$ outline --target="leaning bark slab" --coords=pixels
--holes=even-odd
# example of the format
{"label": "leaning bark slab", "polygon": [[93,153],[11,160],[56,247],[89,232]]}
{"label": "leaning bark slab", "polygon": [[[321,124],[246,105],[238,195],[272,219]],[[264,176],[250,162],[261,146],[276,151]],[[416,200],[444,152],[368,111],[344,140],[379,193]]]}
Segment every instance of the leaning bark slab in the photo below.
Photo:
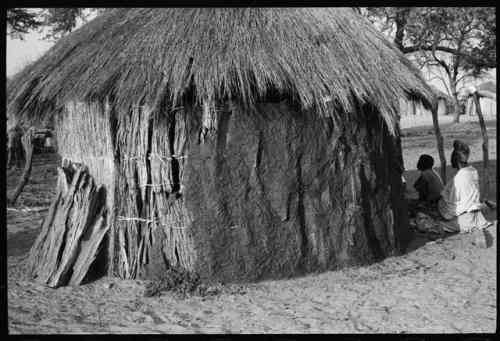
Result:
{"label": "leaning bark slab", "polygon": [[99,246],[108,228],[105,200],[103,189],[97,188],[92,177],[88,173],[86,167],[66,163],[58,169],[59,174],[56,195],[42,225],[42,229],[30,252],[29,259],[29,268],[31,276],[38,282],[53,287],[69,284],[79,284],[83,281],[88,270],[95,258]]}

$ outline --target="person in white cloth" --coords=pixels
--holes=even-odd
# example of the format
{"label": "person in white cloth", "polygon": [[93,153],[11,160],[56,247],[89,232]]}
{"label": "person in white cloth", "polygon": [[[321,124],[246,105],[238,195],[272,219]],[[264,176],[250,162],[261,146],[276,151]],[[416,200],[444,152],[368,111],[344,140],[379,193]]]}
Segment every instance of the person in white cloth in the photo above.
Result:
{"label": "person in white cloth", "polygon": [[470,233],[476,230],[485,228],[493,224],[484,217],[483,212],[496,209],[496,204],[488,200],[483,203],[480,202],[479,182],[479,178],[477,170],[468,164],[470,149],[466,144],[456,139],[453,144],[454,148],[451,157],[451,163],[452,167],[458,169],[457,174],[445,186],[441,192],[442,197],[438,202],[438,209],[440,214],[446,221],[441,224],[442,227],[451,232],[455,232]]}

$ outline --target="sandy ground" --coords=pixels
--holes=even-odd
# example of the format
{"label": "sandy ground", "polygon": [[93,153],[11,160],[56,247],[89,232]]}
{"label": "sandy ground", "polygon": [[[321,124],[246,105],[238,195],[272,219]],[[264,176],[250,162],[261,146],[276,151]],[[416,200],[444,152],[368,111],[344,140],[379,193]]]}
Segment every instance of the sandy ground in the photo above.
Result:
{"label": "sandy ground", "polygon": [[[496,224],[488,229],[488,248],[482,249],[475,246],[471,235],[458,234],[437,242],[427,236],[415,234],[406,253],[369,266],[346,269],[287,280],[267,281],[245,285],[229,285],[219,295],[204,297],[192,296],[184,297],[171,293],[165,293],[158,297],[144,297],[145,282],[105,277],[87,285],[52,289],[31,282],[24,272],[27,253],[37,234],[45,212],[17,212],[7,211],[8,239],[8,306],[9,334],[101,333],[361,333],[494,333],[496,329],[497,299],[496,293],[497,233]],[[54,154],[38,154],[35,159],[32,177],[20,198],[18,208],[49,205],[56,181],[56,158]],[[432,125],[416,127],[403,120],[402,126],[406,135],[402,140],[406,167],[405,176],[410,186],[418,175],[414,169],[419,154],[428,153],[436,156],[434,135],[428,133]],[[472,145],[472,160],[477,168],[481,168],[481,136],[478,124],[473,121],[451,126],[445,119],[441,121],[446,146],[450,146],[454,138],[461,138]],[[490,197],[496,198],[496,121],[489,119],[487,123],[490,137],[490,172],[493,178]],[[12,191],[22,170],[8,171],[7,190]],[[496,221],[496,212],[492,212],[487,218]],[[448,159],[452,148],[447,148],[446,154]],[[453,176],[455,172],[450,169],[447,177]]]}

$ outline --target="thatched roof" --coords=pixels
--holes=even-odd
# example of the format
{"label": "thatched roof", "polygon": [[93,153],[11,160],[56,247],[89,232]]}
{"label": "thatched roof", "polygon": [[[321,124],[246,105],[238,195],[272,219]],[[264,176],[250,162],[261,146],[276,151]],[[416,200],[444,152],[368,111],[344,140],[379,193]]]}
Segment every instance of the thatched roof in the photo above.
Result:
{"label": "thatched roof", "polygon": [[490,92],[491,93],[495,93],[496,95],[496,81],[487,81],[487,82],[480,84],[477,88],[477,90],[481,90]]}
{"label": "thatched roof", "polygon": [[430,87],[434,94],[438,99],[441,99],[448,100],[448,99],[450,96],[436,87],[434,86],[432,86]]}
{"label": "thatched roof", "polygon": [[391,129],[397,116],[398,99],[405,97],[422,100],[425,106],[434,96],[421,77],[419,71],[370,23],[348,8],[269,8],[169,9],[114,9],[106,12],[62,39],[42,57],[15,76],[8,92],[8,105],[18,114],[33,118],[46,115],[69,100],[96,100],[112,95],[114,105],[127,107],[141,102],[154,103],[166,95],[173,104],[181,99],[188,89],[194,89],[194,94],[199,102],[222,98],[237,99],[248,105],[270,93],[291,96],[305,107],[317,106],[321,111],[327,105],[323,99],[330,96],[337,104],[353,114],[356,101],[376,105]]}

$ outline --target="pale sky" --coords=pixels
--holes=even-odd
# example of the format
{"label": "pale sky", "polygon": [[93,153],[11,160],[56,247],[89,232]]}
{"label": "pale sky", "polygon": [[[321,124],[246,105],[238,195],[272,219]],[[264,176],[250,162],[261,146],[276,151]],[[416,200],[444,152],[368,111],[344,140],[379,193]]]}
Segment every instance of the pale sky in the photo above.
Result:
{"label": "pale sky", "polygon": [[6,54],[6,72],[9,77],[19,71],[30,62],[34,61],[43,55],[53,44],[41,39],[43,35],[37,32],[33,32],[25,35],[24,40],[14,39],[7,38]]}
{"label": "pale sky", "polygon": [[[27,64],[36,60],[42,56],[54,43],[42,39],[48,31],[46,29],[40,33],[41,32],[32,32],[27,34],[22,38],[25,40],[7,38],[6,54],[6,73],[9,77],[24,68]],[[77,18],[75,30],[83,24],[82,19]],[[92,13],[88,13],[87,21],[92,20],[96,14]],[[38,8],[33,8],[34,11],[41,10]]]}

